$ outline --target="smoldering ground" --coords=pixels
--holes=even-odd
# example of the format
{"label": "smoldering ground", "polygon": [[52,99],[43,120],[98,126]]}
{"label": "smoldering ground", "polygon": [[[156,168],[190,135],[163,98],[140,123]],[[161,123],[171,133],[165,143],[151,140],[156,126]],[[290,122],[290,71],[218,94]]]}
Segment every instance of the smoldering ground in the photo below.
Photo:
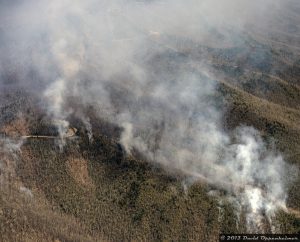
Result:
{"label": "smoldering ground", "polygon": [[[272,150],[268,150],[258,132],[250,127],[241,127],[230,133],[224,132],[222,122],[224,99],[216,94],[216,86],[220,80],[215,77],[209,63],[203,55],[197,55],[197,48],[201,46],[224,48],[232,46],[243,46],[247,44],[247,36],[245,32],[248,26],[264,25],[284,8],[288,1],[239,1],[235,0],[221,1],[128,1],[98,1],[94,0],[84,1],[22,1],[1,3],[1,61],[1,85],[19,86],[38,96],[49,117],[57,126],[62,141],[68,129],[68,117],[73,113],[84,113],[67,106],[69,97],[75,98],[84,106],[92,105],[101,119],[116,124],[124,129],[119,140],[128,153],[135,149],[142,153],[148,160],[162,164],[167,168],[178,169],[190,176],[202,179],[230,192],[236,201],[246,210],[249,231],[259,231],[263,214],[271,221],[277,209],[285,209],[287,173],[290,169],[281,155]],[[89,118],[82,115],[82,120],[91,132]],[[6,82],[9,76],[14,76],[15,82]]]}

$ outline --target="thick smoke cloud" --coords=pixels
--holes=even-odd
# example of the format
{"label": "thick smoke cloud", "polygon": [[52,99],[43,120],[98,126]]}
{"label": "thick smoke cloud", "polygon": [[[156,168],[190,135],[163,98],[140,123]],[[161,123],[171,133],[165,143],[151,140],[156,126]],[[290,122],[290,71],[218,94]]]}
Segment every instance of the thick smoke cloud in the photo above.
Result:
{"label": "thick smoke cloud", "polygon": [[[286,164],[281,156],[268,150],[257,131],[249,127],[238,128],[233,134],[226,134],[222,128],[222,99],[216,95],[217,82],[207,61],[184,53],[186,49],[192,49],[199,45],[224,48],[232,46],[245,44],[244,32],[247,27],[259,22],[261,26],[272,18],[284,5],[283,1],[242,1],[235,0],[221,1],[197,1],[193,0],[183,1],[121,1],[90,0],[86,1],[56,0],[52,1],[19,1],[14,3],[6,2],[1,3],[0,27],[1,39],[1,79],[12,73],[17,73],[17,84],[39,94],[45,104],[49,117],[58,128],[63,146],[63,141],[69,125],[68,118],[73,112],[81,113],[67,106],[69,97],[76,97],[83,105],[92,105],[102,119],[114,123],[123,128],[120,141],[128,154],[135,150],[141,153],[149,160],[163,165],[167,168],[177,169],[190,176],[226,190],[235,197],[235,201],[246,209],[249,231],[258,231],[264,213],[270,220],[278,208],[284,209],[286,196],[285,189]],[[88,117],[82,115],[82,119],[91,135],[92,130]]]}

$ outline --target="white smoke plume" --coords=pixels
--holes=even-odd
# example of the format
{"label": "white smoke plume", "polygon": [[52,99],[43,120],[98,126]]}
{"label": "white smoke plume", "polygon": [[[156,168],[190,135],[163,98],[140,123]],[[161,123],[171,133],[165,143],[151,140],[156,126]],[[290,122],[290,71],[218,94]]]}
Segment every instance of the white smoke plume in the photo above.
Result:
{"label": "white smoke plume", "polygon": [[48,108],[49,114],[53,119],[53,123],[54,123],[58,130],[59,136],[60,137],[59,144],[61,151],[65,143],[64,137],[66,136],[69,128],[69,122],[66,120],[67,116],[65,112],[65,110],[63,110],[65,85],[64,80],[60,79],[58,79],[47,88],[44,94],[49,106]]}
{"label": "white smoke plume", "polygon": [[91,143],[93,140],[93,132],[91,123],[89,118],[88,117],[84,117],[82,116],[81,118],[83,122],[84,126],[85,124],[85,130],[86,128],[88,138]]}
{"label": "white smoke plume", "polygon": [[[199,179],[225,190],[233,196],[236,203],[240,204],[246,210],[248,227],[250,232],[260,231],[264,215],[271,221],[277,209],[285,209],[286,191],[286,164],[281,155],[267,149],[258,132],[250,127],[239,128],[232,134],[228,134],[222,130],[222,112],[216,99],[216,86],[218,82],[210,70],[209,63],[195,54],[198,46],[225,48],[238,45],[243,46],[246,41],[243,36],[244,29],[257,23],[267,23],[287,3],[283,1],[246,1],[230,0],[226,1],[166,0],[162,1],[98,0],[79,1],[63,0],[43,1],[21,1],[17,3],[4,3],[1,12],[1,30],[4,34],[1,47],[6,49],[8,60],[25,76],[31,69],[35,69],[44,88],[42,98],[46,101],[49,117],[56,123],[62,142],[69,126],[68,117],[74,110],[67,107],[66,102],[71,96],[77,98],[85,105],[92,105],[102,119],[116,124],[124,129],[119,140],[129,154],[134,149],[140,152],[150,161],[156,162],[166,167],[179,170],[195,179]],[[91,133],[90,123],[87,118],[83,121]],[[35,82],[24,80],[31,89]],[[14,39],[14,45],[8,43]]]}
{"label": "white smoke plume", "polygon": [[16,175],[15,173],[16,163],[18,156],[18,155],[21,151],[21,147],[23,143],[23,140],[16,140],[10,139],[6,137],[1,137],[0,140],[0,190],[3,189],[9,189],[11,185],[11,183],[14,179]]}

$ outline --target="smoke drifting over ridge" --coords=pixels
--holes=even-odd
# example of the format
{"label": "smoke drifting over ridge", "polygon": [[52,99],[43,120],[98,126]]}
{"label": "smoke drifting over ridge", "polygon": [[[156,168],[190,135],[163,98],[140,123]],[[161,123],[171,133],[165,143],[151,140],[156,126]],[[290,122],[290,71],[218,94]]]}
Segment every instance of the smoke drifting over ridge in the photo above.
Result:
{"label": "smoke drifting over ridge", "polygon": [[[200,45],[215,47],[242,46],[246,43],[243,34],[245,26],[266,22],[284,6],[284,1],[239,1],[235,0],[223,1],[136,1],[101,1],[91,0],[85,1],[56,0],[52,1],[21,1],[14,3],[1,3],[1,50],[4,55],[1,59],[1,80],[9,71],[18,73],[19,85],[37,93],[45,103],[49,116],[57,126],[62,140],[68,129],[68,116],[75,111],[67,105],[67,100],[73,96],[84,105],[92,105],[97,111],[100,118],[121,126],[123,130],[120,141],[129,154],[134,149],[140,152],[149,160],[180,171],[195,178],[204,180],[233,194],[234,198],[246,211],[249,231],[259,231],[264,213],[271,220],[276,210],[285,208],[286,172],[288,168],[280,154],[267,150],[258,132],[250,127],[240,127],[232,134],[228,134],[222,130],[222,98],[216,96],[217,81],[210,69],[209,63],[185,52]],[[83,122],[90,128],[89,119],[82,115]]]}

